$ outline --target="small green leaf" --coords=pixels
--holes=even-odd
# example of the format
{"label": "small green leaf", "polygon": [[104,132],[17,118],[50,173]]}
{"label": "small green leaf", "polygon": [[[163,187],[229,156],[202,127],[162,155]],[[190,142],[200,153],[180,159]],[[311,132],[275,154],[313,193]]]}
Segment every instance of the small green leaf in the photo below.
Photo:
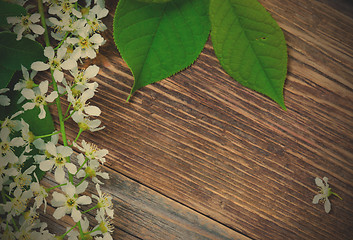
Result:
{"label": "small green leaf", "polygon": [[283,33],[277,23],[260,3],[256,0],[211,0],[210,5],[211,36],[216,55],[225,71],[232,77],[243,85],[266,95],[274,100],[284,109],[283,88],[286,77],[287,67],[287,51],[286,44]]}
{"label": "small green leaf", "polygon": [[0,27],[5,27],[10,25],[7,22],[7,17],[16,16],[26,15],[27,14],[26,9],[19,5],[6,2],[2,1],[0,1]]}
{"label": "small green leaf", "polygon": [[26,68],[30,68],[30,65],[35,61],[47,61],[43,54],[43,47],[37,42],[24,37],[21,40],[17,41],[16,38],[17,35],[15,33],[7,32],[0,32],[0,66],[4,67],[11,70],[21,70],[21,64],[25,66]]}
{"label": "small green leaf", "polygon": [[152,4],[139,2],[135,0],[120,0],[117,7],[114,19],[114,38],[121,55],[130,67],[135,78],[135,82],[130,95],[142,87],[154,82],[156,82],[168,77],[190,66],[197,58],[202,50],[209,34],[210,26],[208,16],[208,0],[181,0],[171,1],[164,4]]}

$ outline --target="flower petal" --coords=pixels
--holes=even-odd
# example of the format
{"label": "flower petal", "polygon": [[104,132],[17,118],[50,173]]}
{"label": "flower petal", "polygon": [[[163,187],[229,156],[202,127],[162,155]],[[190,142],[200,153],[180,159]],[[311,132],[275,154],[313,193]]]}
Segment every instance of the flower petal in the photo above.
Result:
{"label": "flower petal", "polygon": [[98,116],[101,114],[101,110],[98,107],[94,106],[88,106],[84,108],[85,113],[91,116]]}
{"label": "flower petal", "polygon": [[33,62],[31,65],[31,67],[33,70],[40,71],[44,71],[48,69],[49,69],[50,65],[46,63],[39,61],[35,61],[37,62]]}
{"label": "flower petal", "polygon": [[33,109],[35,107],[35,103],[31,102],[28,102],[26,103],[22,106],[25,111],[28,110]]}
{"label": "flower petal", "polygon": [[46,149],[51,155],[56,156],[57,156],[57,152],[55,144],[52,142],[48,142],[46,145]]}
{"label": "flower petal", "polygon": [[99,67],[95,65],[93,65],[89,66],[85,71],[84,76],[84,78],[90,79],[89,78],[95,77],[98,73],[99,71]]}
{"label": "flower petal", "polygon": [[43,95],[45,95],[47,93],[48,89],[49,82],[48,81],[44,81],[39,84],[40,93]]}
{"label": "flower petal", "polygon": [[77,222],[81,220],[82,215],[80,211],[75,208],[73,208],[72,211],[71,216],[75,222]]}
{"label": "flower petal", "polygon": [[21,64],[21,66],[22,74],[25,80],[29,79],[29,74],[27,69]]}
{"label": "flower petal", "polygon": [[50,160],[46,160],[42,162],[41,161],[39,166],[42,171],[50,171],[48,170],[52,169],[53,165],[54,165],[54,161]]}
{"label": "flower petal", "polygon": [[76,166],[72,163],[65,163],[65,166],[71,174],[75,174],[77,170]]}
{"label": "flower petal", "polygon": [[49,102],[53,102],[58,96],[58,92],[57,91],[53,91],[53,92],[49,94],[46,98],[46,101]]}
{"label": "flower petal", "polygon": [[77,204],[83,205],[87,205],[92,203],[92,201],[90,197],[85,195],[81,196],[76,200]]}
{"label": "flower petal", "polygon": [[44,55],[49,59],[53,59],[55,54],[53,47],[45,47],[44,51]]}
{"label": "flower petal", "polygon": [[44,119],[46,116],[46,112],[43,105],[40,105],[39,108],[40,108],[40,112],[38,116],[39,119]]}
{"label": "flower petal", "polygon": [[68,157],[72,155],[73,153],[73,151],[70,147],[66,146],[61,146],[57,147],[57,152],[61,154],[63,158],[64,157]]}
{"label": "flower petal", "polygon": [[26,99],[30,100],[35,98],[35,94],[33,90],[32,89],[28,89],[26,88],[22,90],[21,93]]}
{"label": "flower petal", "polygon": [[54,78],[57,82],[62,82],[64,77],[64,76],[63,72],[59,71],[61,70],[55,69],[53,74]]}
{"label": "flower petal", "polygon": [[72,69],[76,67],[77,67],[77,62],[75,60],[71,59],[68,59],[62,63],[61,66],[63,69],[68,70]]}
{"label": "flower petal", "polygon": [[54,174],[55,180],[59,183],[63,183],[65,180],[65,172],[63,168],[64,167],[57,167]]}
{"label": "flower petal", "polygon": [[29,27],[33,32],[37,34],[42,35],[44,32],[45,31],[43,27],[39,25],[31,24],[33,25],[29,25]]}
{"label": "flower petal", "polygon": [[64,215],[65,217],[66,212],[66,208],[64,207],[60,207],[58,208],[54,211],[53,216],[57,219],[61,219]]}
{"label": "flower petal", "polygon": [[316,185],[320,187],[324,187],[324,185],[322,179],[321,179],[317,177],[316,176],[315,181]]}
{"label": "flower petal", "polygon": [[57,59],[60,60],[64,57],[67,51],[67,48],[65,47],[60,47],[57,52]]}
{"label": "flower petal", "polygon": [[318,194],[316,195],[315,195],[312,202],[313,204],[317,204],[318,203],[321,198],[322,200],[322,194]]}
{"label": "flower petal", "polygon": [[329,213],[331,209],[331,204],[328,198],[326,198],[325,201],[324,206],[326,214],[327,213]]}

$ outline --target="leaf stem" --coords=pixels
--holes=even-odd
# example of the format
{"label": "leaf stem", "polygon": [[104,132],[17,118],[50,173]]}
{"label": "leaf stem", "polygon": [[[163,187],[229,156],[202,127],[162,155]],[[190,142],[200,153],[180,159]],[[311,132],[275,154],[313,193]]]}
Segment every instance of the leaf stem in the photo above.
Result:
{"label": "leaf stem", "polygon": [[86,158],[85,156],[85,161],[83,163],[77,170],[77,171],[74,175],[75,177],[80,170],[81,170],[88,160],[87,156]]}
{"label": "leaf stem", "polygon": [[39,136],[35,136],[35,139],[43,138],[55,135],[60,133],[60,131],[55,131],[57,132],[54,132],[50,134],[43,135]]}
{"label": "leaf stem", "polygon": [[[68,146],[68,140],[67,142],[65,127],[64,122],[61,105],[60,99],[59,95],[56,99],[56,103],[58,114],[60,125],[60,131],[61,133],[64,146]],[[45,21],[44,9],[42,0],[38,0],[38,8],[41,18],[41,23],[44,29],[45,29],[44,36],[45,42],[47,47],[51,46],[49,38],[49,35],[47,27]],[[58,87],[53,75],[53,69],[50,68],[52,80],[52,82],[54,90],[58,92]],[[73,182],[73,177],[71,173],[67,173],[69,174],[69,180],[72,184]],[[68,157],[66,158],[67,162],[70,162],[70,158]]]}
{"label": "leaf stem", "polygon": [[95,206],[89,209],[82,212],[82,213],[86,213],[99,207],[97,206],[99,205],[95,205]]}
{"label": "leaf stem", "polygon": [[74,186],[77,187],[83,183],[84,181],[88,176],[88,174],[86,174],[84,178],[77,184]]}
{"label": "leaf stem", "polygon": [[58,185],[45,189],[47,193],[56,188],[67,185],[67,183],[63,183],[63,184]]}
{"label": "leaf stem", "polygon": [[75,113],[75,112],[76,111],[72,111],[72,113],[63,120],[66,121]]}

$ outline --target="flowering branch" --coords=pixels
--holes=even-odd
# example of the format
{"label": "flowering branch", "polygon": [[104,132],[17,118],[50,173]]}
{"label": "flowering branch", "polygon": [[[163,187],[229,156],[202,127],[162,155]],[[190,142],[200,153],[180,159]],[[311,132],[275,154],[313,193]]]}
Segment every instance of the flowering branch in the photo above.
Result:
{"label": "flowering branch", "polygon": [[[52,196],[51,205],[55,207],[53,215],[56,219],[60,219],[66,215],[70,215],[75,224],[56,238],[61,239],[67,236],[71,239],[91,239],[100,235],[107,239],[112,239],[110,235],[112,231],[110,220],[113,216],[111,196],[102,193],[99,186],[104,183],[99,179],[109,179],[109,174],[100,170],[105,161],[108,150],[100,149],[82,139],[80,146],[77,142],[83,131],[95,132],[104,129],[100,125],[102,121],[91,117],[98,117],[101,112],[98,107],[89,105],[88,100],[92,98],[99,84],[90,80],[98,74],[99,68],[96,64],[83,69],[81,63],[88,58],[96,58],[99,47],[106,42],[99,33],[107,29],[100,19],[108,15],[108,10],[103,7],[101,0],[95,0],[93,5],[89,0],[85,7],[78,6],[77,0],[43,0],[49,6],[44,6],[42,0],[38,0],[38,13],[21,17],[8,17],[8,23],[13,24],[18,40],[25,36],[34,39],[43,33],[45,43],[44,56],[48,59],[46,62],[36,61],[31,64],[32,74],[22,65],[23,80],[15,85],[14,90],[21,92],[22,96],[18,102],[25,111],[36,108],[40,110],[38,119],[45,119],[47,112],[46,107],[55,100],[55,104],[60,126],[58,130],[51,133],[37,135],[32,133],[29,125],[22,117],[23,111],[19,111],[10,117],[0,120],[1,127],[0,136],[0,187],[2,198],[0,205],[0,212],[5,212],[5,216],[0,218],[5,222],[0,225],[0,239],[53,239],[55,235],[46,230],[46,224],[36,220],[40,206],[44,203],[44,213],[46,209],[48,196]],[[46,172],[53,171],[56,185],[51,187],[45,188],[41,185],[35,172],[40,170]],[[65,121],[76,121],[78,128],[77,136],[72,142],[66,134]],[[37,72],[50,70],[51,78],[36,84],[33,80]],[[84,214],[96,209],[96,228],[89,229],[90,224]],[[88,196],[85,192],[89,184],[89,180],[96,184],[97,195]],[[0,95],[0,105],[5,106],[10,105],[10,99],[5,95]],[[62,102],[65,95],[68,102],[68,107],[64,115],[62,109]],[[93,203],[92,198],[98,202],[85,211],[81,211],[80,206],[85,205],[89,206]],[[74,153],[73,148],[80,152],[75,163],[71,160]],[[32,165],[26,168],[24,163],[30,158],[34,160]],[[67,72],[72,75],[73,81],[65,79]],[[7,89],[0,89],[0,94],[8,93]],[[63,145],[58,144],[60,135]],[[55,42],[55,49],[50,42]],[[49,92],[49,85],[53,90]],[[40,21],[41,25],[35,24]],[[49,18],[44,17],[49,14]]]}

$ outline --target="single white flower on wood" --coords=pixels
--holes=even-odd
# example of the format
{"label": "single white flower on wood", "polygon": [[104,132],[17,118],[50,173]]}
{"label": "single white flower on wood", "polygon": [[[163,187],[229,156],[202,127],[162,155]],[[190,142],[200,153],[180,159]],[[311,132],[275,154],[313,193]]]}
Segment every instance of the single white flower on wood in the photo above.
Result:
{"label": "single white flower on wood", "polygon": [[327,213],[329,213],[331,209],[331,204],[328,198],[332,195],[334,195],[342,199],[342,198],[335,193],[331,191],[331,189],[329,186],[327,177],[323,177],[323,179],[316,177],[315,182],[318,187],[319,187],[320,191],[319,191],[320,193],[314,196],[313,200],[313,204],[317,204],[320,200],[324,202],[324,206],[326,214]]}

